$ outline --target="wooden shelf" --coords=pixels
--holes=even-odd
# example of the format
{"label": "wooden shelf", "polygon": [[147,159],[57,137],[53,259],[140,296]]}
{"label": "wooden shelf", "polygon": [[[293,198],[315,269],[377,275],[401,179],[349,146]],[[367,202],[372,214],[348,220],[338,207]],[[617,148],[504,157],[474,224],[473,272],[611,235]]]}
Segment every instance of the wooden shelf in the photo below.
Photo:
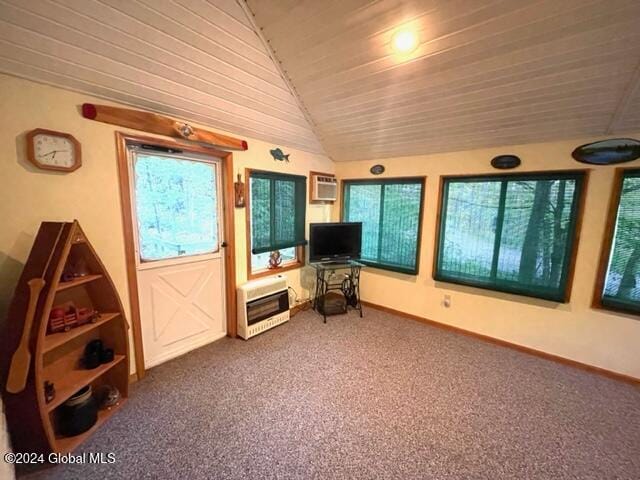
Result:
{"label": "wooden shelf", "polygon": [[100,274],[96,274],[94,275],[88,275],[81,277],[75,279],[67,282],[59,282],[57,289],[57,291],[60,291],[75,287],[101,278],[104,276]]}
{"label": "wooden shelf", "polygon": [[[108,272],[78,223],[74,222],[42,222],[16,288],[14,298],[9,310],[11,322],[7,322],[7,340],[0,349],[0,364],[12,367],[9,376],[19,380],[25,378],[27,387],[3,398],[8,427],[13,433],[13,447],[17,451],[69,452],[76,448],[121,408],[129,392],[129,364],[128,327],[123,306]],[[56,430],[61,419],[59,407],[77,392],[88,385],[95,387],[110,385],[118,389],[121,396],[121,404],[111,410],[98,412],[98,423],[87,433],[64,439]],[[72,306],[101,313],[96,322],[79,326],[68,331],[48,334],[49,320],[53,308],[68,308]],[[90,370],[84,368],[82,358],[88,343],[97,339],[114,352],[114,360]],[[72,278],[68,283],[60,281],[62,272],[89,272],[86,276]],[[54,383],[55,395],[51,403],[46,403],[46,382]],[[45,285],[36,293],[36,287],[41,283]],[[13,356],[19,359],[14,365]]]}
{"label": "wooden shelf", "polygon": [[100,313],[100,319],[94,323],[89,323],[72,329],[66,332],[53,333],[45,336],[43,347],[43,353],[48,352],[64,344],[68,341],[84,334],[103,325],[114,318],[118,317],[121,313],[118,312],[114,313]]}
{"label": "wooden shelf", "polygon": [[48,412],[52,411],[63,403],[80,389],[89,384],[126,358],[125,355],[115,355],[114,360],[107,364],[103,364],[96,368],[91,370],[87,369],[79,368],[64,372],[64,376],[60,378],[53,377],[47,380],[54,382],[56,393],[54,400],[45,406]]}
{"label": "wooden shelf", "polygon": [[112,407],[108,410],[98,410],[98,418],[96,424],[87,431],[78,435],[70,437],[56,437],[56,450],[61,453],[66,453],[72,451],[89,437],[98,429],[114,414],[126,403],[126,398],[121,398],[121,399],[118,405]]}

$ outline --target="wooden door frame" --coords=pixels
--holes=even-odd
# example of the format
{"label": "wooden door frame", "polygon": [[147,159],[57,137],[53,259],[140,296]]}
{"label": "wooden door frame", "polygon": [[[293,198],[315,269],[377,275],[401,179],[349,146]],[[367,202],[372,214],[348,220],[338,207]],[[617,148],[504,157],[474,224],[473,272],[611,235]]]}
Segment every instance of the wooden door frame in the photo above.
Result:
{"label": "wooden door frame", "polygon": [[225,266],[224,270],[226,306],[227,336],[234,338],[237,336],[236,307],[236,276],[233,166],[233,154],[229,152],[185,141],[136,135],[115,131],[119,181],[127,276],[131,314],[136,371],[137,380],[145,377],[144,355],[143,351],[137,271],[136,267],[134,229],[132,213],[131,182],[129,171],[127,145],[133,143],[141,143],[181,150],[187,153],[205,154],[221,159],[222,167],[224,240],[227,245],[224,249]]}

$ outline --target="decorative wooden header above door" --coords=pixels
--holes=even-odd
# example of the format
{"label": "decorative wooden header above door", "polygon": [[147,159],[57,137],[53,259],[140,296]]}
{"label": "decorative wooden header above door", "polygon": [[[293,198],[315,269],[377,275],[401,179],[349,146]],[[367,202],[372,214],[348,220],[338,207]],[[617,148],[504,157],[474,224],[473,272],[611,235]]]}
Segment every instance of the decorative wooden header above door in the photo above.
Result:
{"label": "decorative wooden header above door", "polygon": [[82,107],[82,114],[85,118],[111,124],[166,136],[179,138],[228,149],[241,150],[248,150],[248,145],[246,141],[194,127],[190,124],[172,119],[168,117],[150,112],[86,103]]}

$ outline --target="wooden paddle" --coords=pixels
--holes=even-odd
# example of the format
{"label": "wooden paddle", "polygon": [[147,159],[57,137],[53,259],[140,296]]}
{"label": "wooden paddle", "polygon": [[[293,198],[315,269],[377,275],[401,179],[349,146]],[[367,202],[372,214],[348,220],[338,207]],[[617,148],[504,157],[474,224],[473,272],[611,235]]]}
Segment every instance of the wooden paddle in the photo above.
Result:
{"label": "wooden paddle", "polygon": [[6,390],[11,393],[19,393],[25,388],[31,360],[31,353],[29,349],[29,341],[39,295],[45,284],[44,278],[35,278],[28,281],[29,291],[30,289],[29,302],[22,334],[20,341],[17,348],[12,357],[6,386]]}
{"label": "wooden paddle", "polygon": [[12,357],[6,385],[6,390],[11,393],[18,393],[25,389],[31,360],[31,353],[29,349],[29,343],[38,300],[41,292],[46,283],[44,279],[62,234],[64,227],[63,223],[59,230],[48,258],[43,270],[41,278],[34,278],[28,281],[29,291],[29,301],[21,338],[19,343]]}
{"label": "wooden paddle", "polygon": [[191,141],[198,142],[230,149],[247,150],[248,146],[246,141],[194,127],[187,123],[178,121],[155,113],[115,107],[85,103],[82,107],[82,114],[85,118],[120,126],[172,137],[187,139]]}

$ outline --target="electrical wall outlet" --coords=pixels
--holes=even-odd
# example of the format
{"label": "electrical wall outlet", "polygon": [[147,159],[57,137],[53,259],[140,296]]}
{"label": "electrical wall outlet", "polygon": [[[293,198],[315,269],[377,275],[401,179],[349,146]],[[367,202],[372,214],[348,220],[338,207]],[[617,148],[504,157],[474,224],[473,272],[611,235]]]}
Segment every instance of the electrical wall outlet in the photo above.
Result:
{"label": "electrical wall outlet", "polygon": [[444,295],[443,306],[447,308],[449,308],[451,305],[451,296],[447,294],[448,295]]}

